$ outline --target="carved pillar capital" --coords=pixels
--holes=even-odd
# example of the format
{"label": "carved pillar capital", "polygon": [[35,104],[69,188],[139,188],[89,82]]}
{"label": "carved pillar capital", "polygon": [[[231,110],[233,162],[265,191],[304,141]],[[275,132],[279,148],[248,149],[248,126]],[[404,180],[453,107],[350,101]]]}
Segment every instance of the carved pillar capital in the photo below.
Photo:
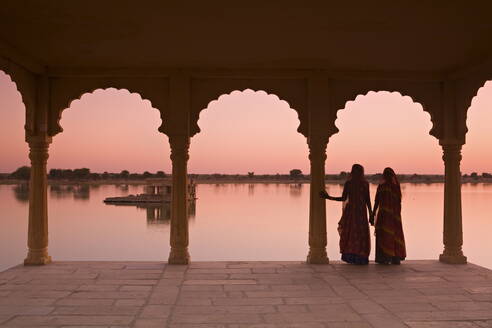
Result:
{"label": "carved pillar capital", "polygon": [[328,141],[328,136],[315,135],[313,136],[309,136],[308,141],[307,139],[309,150],[309,159],[312,161],[323,161],[323,165],[327,157],[326,152],[327,145]]}
{"label": "carved pillar capital", "polygon": [[445,144],[447,145],[442,145],[443,150],[443,154],[442,158],[444,162],[449,164],[456,163],[460,163],[462,159],[461,150],[463,145],[459,144]]}
{"label": "carved pillar capital", "polygon": [[29,156],[32,165],[42,164],[46,165],[49,156],[48,152],[49,146],[52,142],[52,138],[47,136],[30,136],[25,140],[28,142],[30,153],[29,151]]}
{"label": "carved pillar capital", "polygon": [[189,153],[190,139],[188,136],[180,135],[171,135],[170,137],[169,135],[169,139],[171,150],[171,160],[174,161],[176,160],[181,161],[185,161],[185,162],[189,160]]}

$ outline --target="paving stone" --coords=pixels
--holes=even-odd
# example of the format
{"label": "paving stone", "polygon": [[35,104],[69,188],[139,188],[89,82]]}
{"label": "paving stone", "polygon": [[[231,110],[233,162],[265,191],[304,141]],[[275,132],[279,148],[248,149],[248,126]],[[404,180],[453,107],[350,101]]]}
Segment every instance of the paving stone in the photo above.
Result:
{"label": "paving stone", "polygon": [[417,312],[430,311],[428,312],[434,311],[438,311],[438,308],[437,308],[430,303],[421,302],[419,303],[388,303],[384,305],[385,308],[394,313],[407,312]]}
{"label": "paving stone", "polygon": [[183,285],[240,285],[251,284],[255,284],[258,283],[254,280],[243,280],[239,279],[231,280],[205,280],[201,279],[203,280],[188,280],[184,281]]}
{"label": "paving stone", "polygon": [[277,305],[278,312],[293,313],[303,313],[308,311],[306,305]]}
{"label": "paving stone", "polygon": [[129,325],[134,317],[131,316],[15,316],[12,320],[8,321],[6,327],[13,326],[35,326],[56,325],[125,325]]}
{"label": "paving stone", "polygon": [[200,262],[185,266],[168,266],[161,262],[56,262],[47,266],[35,267],[18,266],[0,274],[0,327],[113,327],[236,328],[246,327],[267,328],[281,327],[328,328],[408,327],[415,328],[464,328],[473,327],[492,328],[492,271],[472,265],[458,266],[444,265],[436,261],[407,261],[399,267],[372,265],[362,267],[333,262],[329,265],[309,265],[297,262]]}
{"label": "paving stone", "polygon": [[98,284],[105,285],[156,285],[158,281],[159,280],[147,279],[140,280],[136,279],[124,279],[120,280],[108,279],[99,279],[95,282]]}
{"label": "paving stone", "polygon": [[292,298],[284,298],[285,303],[288,304],[334,304],[346,302],[343,298],[339,297],[294,297]]}
{"label": "paving stone", "polygon": [[455,322],[450,321],[442,322],[435,322],[428,321],[424,322],[406,322],[407,326],[411,328],[474,328],[481,327],[472,322],[461,322],[463,321]]}
{"label": "paving stone", "polygon": [[39,298],[17,297],[13,298],[9,294],[8,297],[2,298],[0,298],[0,306],[7,305],[7,306],[16,305],[42,306],[45,305],[45,306],[53,304],[58,299],[40,298]]}
{"label": "paving stone", "polygon": [[230,314],[173,314],[171,323],[202,323],[206,324],[213,323],[225,324],[230,323],[232,324],[237,323],[246,323],[251,324],[260,323],[262,320],[260,316],[256,314],[237,314],[234,313]]}
{"label": "paving stone", "polygon": [[137,299],[146,298],[151,294],[147,292],[135,291],[125,291],[103,292],[99,292],[93,291],[95,292],[76,292],[69,296],[72,298],[78,298],[99,299],[97,298],[103,299],[107,298],[116,299]]}
{"label": "paving stone", "polygon": [[39,306],[17,305],[10,305],[8,306],[4,305],[0,307],[0,316],[3,315],[7,316],[10,315],[43,315],[48,314],[54,310],[55,308],[51,306]]}
{"label": "paving stone", "polygon": [[229,328],[323,328],[326,326],[320,323],[313,323],[291,324],[287,324],[283,323],[285,324],[256,324],[250,325],[240,324],[228,325]]}
{"label": "paving stone", "polygon": [[492,320],[492,311],[488,310],[480,310],[476,311],[453,311],[415,312],[402,312],[397,314],[402,320],[407,321],[455,321],[459,320],[463,321],[480,320]]}
{"label": "paving stone", "polygon": [[122,299],[120,300],[116,300],[116,303],[115,301],[114,306],[143,306],[146,302],[146,300],[142,299]]}
{"label": "paving stone", "polygon": [[168,318],[171,313],[171,306],[167,305],[146,305],[148,306],[144,306],[139,316],[139,317],[144,318]]}
{"label": "paving stone", "polygon": [[82,299],[64,298],[66,299],[61,299],[56,302],[57,307],[58,306],[105,306],[112,305],[116,302],[115,301],[114,299]]}
{"label": "paving stone", "polygon": [[[225,285],[219,287],[225,291],[262,291],[269,290],[271,286],[265,285]],[[193,287],[191,286],[183,286],[182,290],[187,290],[184,288],[189,287]]]}
{"label": "paving stone", "polygon": [[341,312],[329,313],[324,312],[306,313],[287,313],[265,314],[264,318],[267,323],[286,324],[290,324],[295,323],[300,324],[316,322],[344,321],[361,321],[361,318],[354,312],[346,311],[339,311]]}
{"label": "paving stone", "polygon": [[121,287],[118,285],[107,285],[97,284],[93,284],[91,285],[83,285],[77,288],[76,290],[79,291],[115,291],[119,289]]}
{"label": "paving stone", "polygon": [[366,322],[330,322],[328,323],[327,323],[326,327],[331,328],[371,328],[375,327]]}
{"label": "paving stone", "polygon": [[86,305],[84,306],[63,306],[57,307],[55,311],[51,314],[58,315],[90,315],[88,316],[97,315],[137,315],[139,308],[138,306],[106,306],[100,305],[96,306],[92,305],[90,306]]}
{"label": "paving stone", "polygon": [[135,322],[133,327],[138,328],[144,328],[161,327],[167,327],[167,319],[150,319],[144,318],[146,319],[137,319]]}
{"label": "paving stone", "polygon": [[122,286],[118,289],[121,291],[150,291],[152,290],[152,286],[140,285],[137,286],[133,285],[124,285],[126,286]]}
{"label": "paving stone", "polygon": [[225,305],[217,306],[176,306],[173,310],[173,314],[187,314],[185,313],[194,314],[200,314],[215,313],[219,314],[232,313],[255,313],[259,314],[264,313],[273,313],[277,312],[276,308],[271,305],[249,305],[233,306]]}
{"label": "paving stone", "polygon": [[213,304],[216,305],[276,305],[283,304],[283,302],[281,298],[268,298],[264,297],[266,298],[216,298],[212,299]]}
{"label": "paving stone", "polygon": [[362,314],[369,314],[386,313],[388,312],[385,308],[375,302],[371,300],[350,300],[349,304],[357,313]]}
{"label": "paving stone", "polygon": [[408,326],[397,317],[395,315],[388,313],[379,313],[377,314],[366,314],[362,315],[365,320],[375,327],[380,328],[407,328]]}

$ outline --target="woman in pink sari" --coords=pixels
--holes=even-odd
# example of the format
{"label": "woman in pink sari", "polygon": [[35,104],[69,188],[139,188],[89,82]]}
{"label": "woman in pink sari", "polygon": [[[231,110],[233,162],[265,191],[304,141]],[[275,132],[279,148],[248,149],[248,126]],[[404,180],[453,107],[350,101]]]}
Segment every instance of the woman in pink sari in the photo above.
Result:
{"label": "woman in pink sari", "polygon": [[326,191],[321,191],[320,196],[326,199],[344,202],[343,214],[338,224],[338,230],[340,237],[340,251],[342,260],[348,263],[357,264],[368,264],[368,259],[370,252],[370,241],[368,217],[368,210],[372,218],[372,212],[369,191],[369,185],[364,176],[364,168],[358,164],[354,164],[351,171],[350,178],[346,181],[341,198],[328,195]]}
{"label": "woman in pink sari", "polygon": [[406,250],[402,224],[401,215],[401,200],[402,196],[399,182],[393,169],[388,167],[383,170],[383,182],[378,187],[376,195],[373,213],[377,213],[375,225],[376,237],[376,255],[375,262],[382,264],[400,264],[400,261],[405,259],[406,255]]}

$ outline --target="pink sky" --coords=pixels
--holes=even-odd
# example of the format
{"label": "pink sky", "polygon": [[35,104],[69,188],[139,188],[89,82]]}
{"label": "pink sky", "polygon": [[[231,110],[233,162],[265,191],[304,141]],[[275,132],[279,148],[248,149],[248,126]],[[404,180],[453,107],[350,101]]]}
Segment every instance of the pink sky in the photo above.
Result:
{"label": "pink sky", "polygon": [[[247,90],[243,92],[236,91],[213,102],[201,113],[199,124],[202,132],[191,139],[189,171],[193,173],[218,173],[243,174],[253,170],[256,174],[269,173],[286,173],[294,167],[309,173],[308,151],[305,138],[296,132],[299,123],[296,112],[274,95]],[[163,170],[170,173],[169,145],[166,136],[157,131],[160,121],[159,112],[137,95],[124,90],[96,90],[73,102],[69,109],[65,110],[61,122],[64,132],[56,136],[50,149],[49,168],[69,168],[88,167],[97,172],[110,171],[116,172],[126,169],[137,172]],[[399,93],[372,92],[347,104],[345,109],[338,112],[337,126],[340,132],[330,138],[327,150],[327,172],[336,173],[349,170],[354,161],[364,165],[368,173],[380,172],[385,166],[391,166],[400,173],[442,173],[441,149],[436,139],[428,134],[431,127],[429,115],[408,97],[402,97]],[[0,151],[3,155],[0,164],[0,172],[10,172],[19,166],[28,164],[27,147],[24,141],[24,107],[19,94],[8,76],[0,71]],[[492,132],[484,122],[492,122],[492,83],[488,82],[474,100],[468,116],[469,133],[463,151],[462,172],[467,173],[476,172],[492,172],[492,156],[490,152]]]}

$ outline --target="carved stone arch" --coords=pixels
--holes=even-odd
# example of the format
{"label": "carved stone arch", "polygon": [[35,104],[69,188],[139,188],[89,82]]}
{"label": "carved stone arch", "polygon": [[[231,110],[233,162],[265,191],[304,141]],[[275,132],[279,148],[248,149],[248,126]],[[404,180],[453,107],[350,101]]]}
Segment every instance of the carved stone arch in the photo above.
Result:
{"label": "carved stone arch", "polygon": [[442,94],[441,83],[432,81],[430,82],[418,82],[382,80],[378,81],[361,80],[361,81],[338,80],[333,82],[330,89],[332,93],[331,100],[331,107],[334,113],[333,123],[336,132],[339,129],[335,125],[338,111],[344,109],[348,101],[354,101],[358,95],[366,95],[371,91],[376,92],[383,91],[392,92],[396,92],[403,96],[408,96],[416,103],[420,104],[425,112],[429,114],[432,125],[429,134],[438,139],[442,137],[444,128],[442,125]]}
{"label": "carved stone arch", "polygon": [[167,115],[168,104],[169,82],[167,78],[86,78],[79,77],[75,78],[50,78],[50,98],[51,100],[49,112],[49,135],[53,136],[63,131],[60,122],[63,111],[71,106],[72,101],[80,99],[84,94],[94,92],[95,90],[113,88],[120,90],[122,89],[127,90],[131,93],[139,94],[142,99],[150,101],[152,107],[158,109],[162,120],[160,130]]}
{"label": "carved stone arch", "polygon": [[20,93],[22,101],[25,107],[25,130],[26,136],[31,136],[36,134],[42,127],[38,125],[35,119],[36,111],[37,88],[36,81],[36,75],[17,65],[1,57],[0,58],[0,69],[7,74],[15,85],[18,92]]}
{"label": "carved stone arch", "polygon": [[468,112],[472,104],[474,98],[478,96],[478,93],[481,88],[484,87],[486,82],[492,79],[492,74],[488,75],[482,75],[456,81],[455,94],[456,99],[455,102],[455,107],[457,111],[457,132],[460,137],[464,140],[468,130],[467,122]]}
{"label": "carved stone arch", "polygon": [[307,87],[306,79],[279,79],[253,78],[249,79],[245,78],[194,78],[192,81],[192,98],[190,118],[190,135],[192,136],[200,132],[198,122],[201,111],[207,108],[212,101],[218,100],[221,95],[227,95],[235,91],[243,91],[248,89],[255,91],[264,91],[268,94],[277,96],[281,100],[286,101],[292,109],[296,111],[300,122],[297,131],[305,136],[308,135]]}

